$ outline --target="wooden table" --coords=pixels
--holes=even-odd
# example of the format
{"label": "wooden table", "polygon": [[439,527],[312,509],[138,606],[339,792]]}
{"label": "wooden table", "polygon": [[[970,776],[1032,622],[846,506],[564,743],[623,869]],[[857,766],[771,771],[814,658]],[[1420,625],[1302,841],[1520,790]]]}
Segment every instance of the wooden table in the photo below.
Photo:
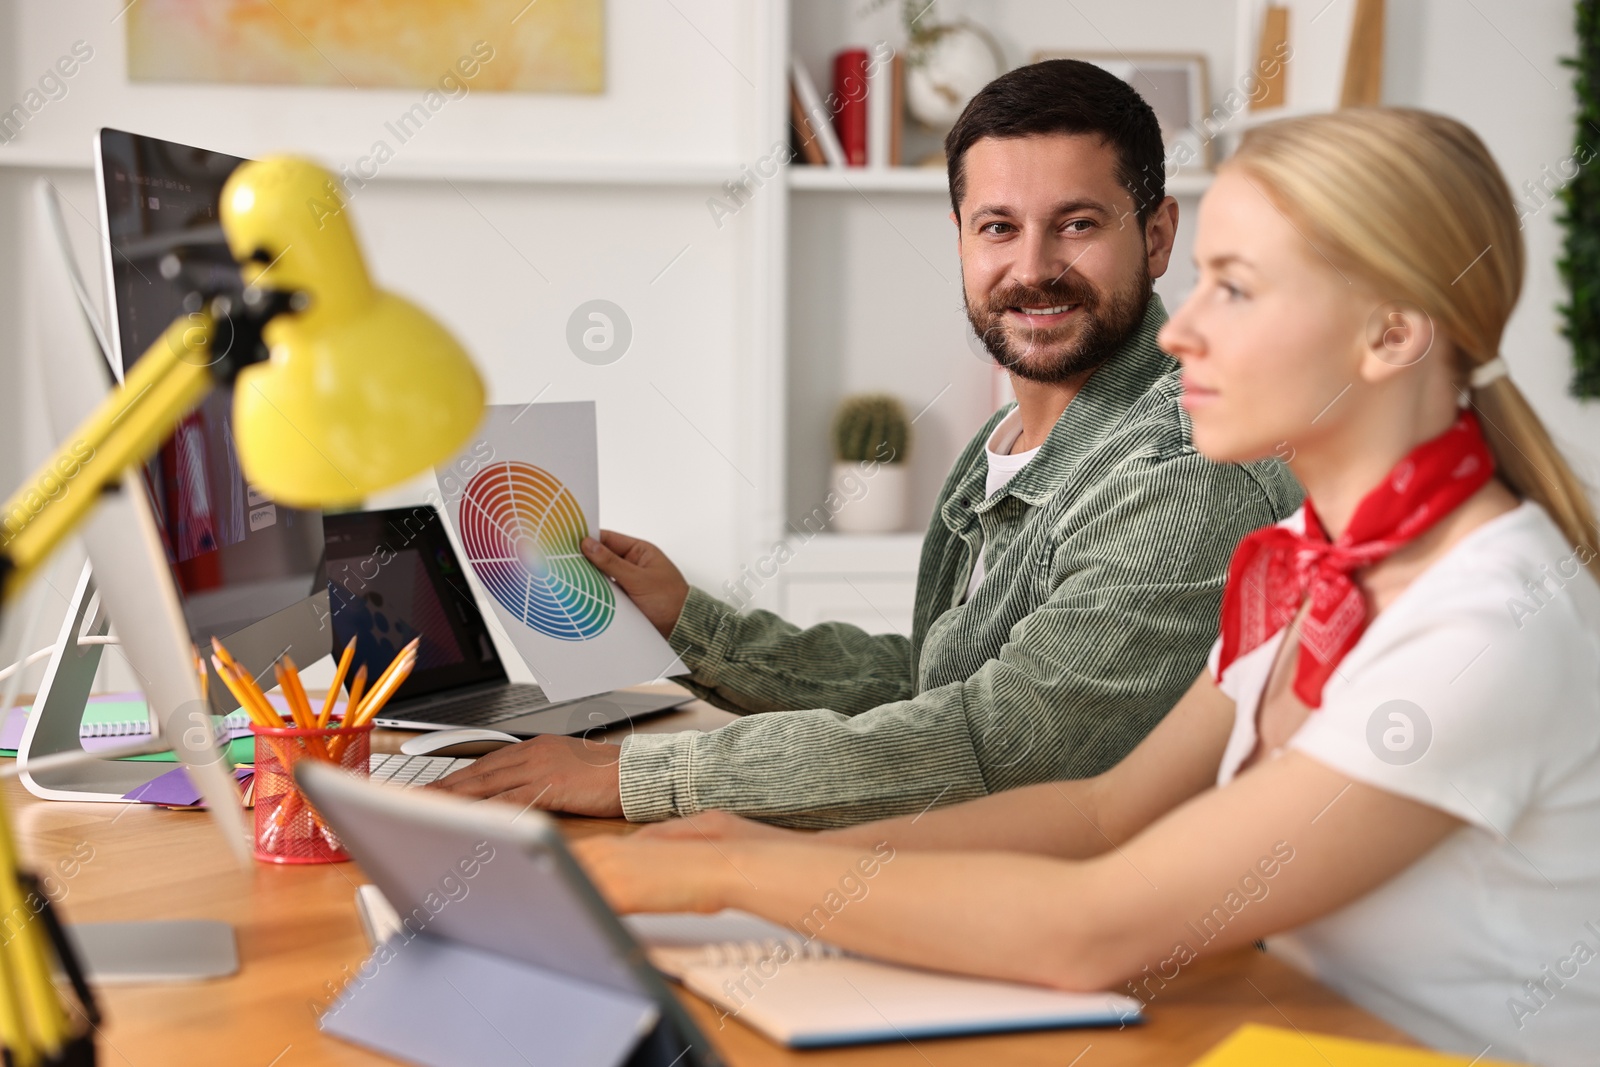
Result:
{"label": "wooden table", "polygon": [[[35,872],[57,872],[57,860],[88,856],[70,879],[58,873],[61,913],[68,922],[190,918],[225,920],[236,928],[242,970],[233,978],[201,984],[101,988],[97,993],[107,1017],[98,1041],[101,1064],[131,1067],[310,1067],[314,1065],[379,1065],[391,1061],[319,1033],[316,1017],[369,952],[355,912],[354,892],[364,879],[355,864],[284,868],[259,863],[241,871],[205,815],[134,806],[39,802],[14,779],[5,782],[5,797],[24,856]],[[686,1005],[728,1062],[738,1067],[803,1064],[807,1067],[934,1067],[985,1064],[1049,1067],[1188,1064],[1245,1021],[1410,1044],[1404,1035],[1265,954],[1246,949],[1194,965],[1158,994],[1147,1010],[1147,1023],[1129,1028],[1050,1032],[969,1039],[941,1039],[805,1053],[784,1050],[733,1020],[719,1028],[716,1010],[685,993]],[[731,716],[698,702],[680,712],[638,725],[640,731],[714,727]],[[569,835],[628,832],[625,822],[564,818]],[[375,739],[375,749],[392,750],[405,735],[391,733]]]}

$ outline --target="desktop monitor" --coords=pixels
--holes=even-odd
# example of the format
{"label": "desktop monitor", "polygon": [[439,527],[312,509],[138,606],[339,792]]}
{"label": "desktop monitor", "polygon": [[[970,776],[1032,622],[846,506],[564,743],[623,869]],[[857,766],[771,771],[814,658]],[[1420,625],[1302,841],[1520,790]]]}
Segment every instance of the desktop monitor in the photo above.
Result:
{"label": "desktop monitor", "polygon": [[[19,776],[28,790],[45,799],[114,802],[173,767],[168,763],[115,760],[87,753],[80,729],[102,648],[84,637],[106,638],[110,620],[117,621],[116,643],[139,680],[152,722],[161,735],[140,747],[171,748],[208,804],[213,818],[242,861],[249,860],[244,821],[226,752],[217,744],[194,664],[194,649],[159,531],[141,479],[136,473],[107,488],[78,530],[91,562],[82,571],[17,750]],[[35,183],[36,206],[47,237],[38,263],[39,351],[48,355],[41,368],[46,408],[56,439],[68,439],[105,401],[111,382],[102,347],[83,323],[97,314],[86,303],[53,184],[42,178]],[[148,931],[156,948],[140,958],[170,958],[174,932],[164,927]],[[202,936],[215,937],[231,959],[231,933],[223,929]],[[105,959],[91,951],[95,967]]]}
{"label": "desktop monitor", "polygon": [[[214,636],[223,640],[235,658],[259,677],[286,652],[302,665],[321,659],[330,649],[321,513],[278,505],[254,489],[243,476],[232,434],[232,390],[219,387],[182,421],[145,468],[143,481],[192,641],[203,650]],[[221,188],[241,158],[118,130],[102,129],[97,138],[96,169],[102,221],[102,249],[108,289],[108,357],[119,380],[185,308],[184,297],[198,283],[219,290],[240,288],[238,268],[227,247],[219,218]],[[208,688],[213,708],[221,714],[238,705],[215,677]],[[227,324],[221,323],[217,344],[228,344]],[[181,260],[182,276],[172,271]]]}

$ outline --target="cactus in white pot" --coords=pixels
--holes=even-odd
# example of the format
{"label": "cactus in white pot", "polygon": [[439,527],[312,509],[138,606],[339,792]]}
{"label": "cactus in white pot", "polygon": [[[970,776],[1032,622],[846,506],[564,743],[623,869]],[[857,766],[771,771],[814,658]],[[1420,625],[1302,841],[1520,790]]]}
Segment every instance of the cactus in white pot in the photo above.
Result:
{"label": "cactus in white pot", "polygon": [[833,528],[840,533],[887,533],[905,528],[909,475],[906,463],[910,445],[910,422],[900,401],[891,395],[873,394],[848,397],[839,406],[832,428],[834,460],[831,490],[835,498]]}

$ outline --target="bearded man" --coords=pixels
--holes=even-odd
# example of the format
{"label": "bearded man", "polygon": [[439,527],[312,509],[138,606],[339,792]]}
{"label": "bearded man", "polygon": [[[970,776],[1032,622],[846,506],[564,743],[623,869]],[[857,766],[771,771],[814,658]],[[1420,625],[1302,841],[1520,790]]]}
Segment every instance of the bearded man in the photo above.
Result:
{"label": "bearded man", "polygon": [[1213,465],[1194,451],[1176,364],[1155,342],[1167,314],[1151,285],[1167,269],[1178,221],[1177,203],[1164,194],[1163,140],[1152,108],[1125,82],[1091,64],[1057,59],[1021,68],[993,81],[974,98],[946,139],[950,193],[968,315],[974,330],[1011,376],[1017,402],[996,413],[954,462],[930,521],[920,562],[912,635],[872,634],[839,622],[800,629],[765,611],[740,612],[688,584],[664,553],[648,542],[608,530],[583,545],[587,557],[631,597],[691,669],[690,688],[743,718],[716,731],[632,736],[615,748],[564,737],[541,737],[502,749],[435,785],[458,794],[586,814],[648,820],[720,809],[791,826],[828,827],[920,811],[1031,783],[1097,775],[1122,759],[1158,723],[1199,673],[1215,635],[1227,565],[1241,536],[1291,514],[1302,494],[1281,464]]}

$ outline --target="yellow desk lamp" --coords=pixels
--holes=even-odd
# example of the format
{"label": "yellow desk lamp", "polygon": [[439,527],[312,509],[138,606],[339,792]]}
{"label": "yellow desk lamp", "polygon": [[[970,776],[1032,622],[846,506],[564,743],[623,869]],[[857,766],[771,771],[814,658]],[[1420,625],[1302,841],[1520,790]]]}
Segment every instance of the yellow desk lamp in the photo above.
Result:
{"label": "yellow desk lamp", "polygon": [[[192,312],[175,320],[132,368],[125,381],[5,505],[0,517],[0,600],[8,600],[88,513],[102,493],[153,452],[186,412],[218,384],[234,386],[234,436],[248,482],[279,502],[300,507],[348,507],[441,461],[462,445],[482,416],[484,386],[468,356],[446,330],[417,306],[372,285],[332,175],[309,160],[281,156],[240,165],[222,191],[221,218],[230,251],[242,268],[243,296],[195,292]],[[50,977],[52,955],[60,957],[92,1022],[93,1005],[46,901],[20,869],[8,819],[0,805],[0,916],[7,938],[0,946],[0,1041],[14,1066],[93,1064],[93,1041],[72,1024]],[[71,492],[58,492],[67,471],[73,471]]]}

